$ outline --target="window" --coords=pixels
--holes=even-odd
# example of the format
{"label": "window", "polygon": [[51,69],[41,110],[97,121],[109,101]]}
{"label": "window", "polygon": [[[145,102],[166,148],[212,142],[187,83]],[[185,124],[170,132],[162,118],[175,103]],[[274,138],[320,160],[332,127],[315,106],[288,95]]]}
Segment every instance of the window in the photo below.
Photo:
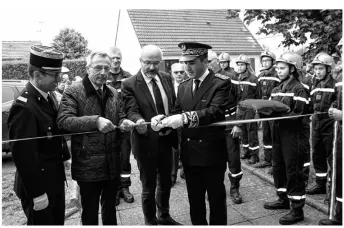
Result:
{"label": "window", "polygon": [[14,92],[12,87],[2,87],[2,103],[8,102],[9,101],[14,100]]}

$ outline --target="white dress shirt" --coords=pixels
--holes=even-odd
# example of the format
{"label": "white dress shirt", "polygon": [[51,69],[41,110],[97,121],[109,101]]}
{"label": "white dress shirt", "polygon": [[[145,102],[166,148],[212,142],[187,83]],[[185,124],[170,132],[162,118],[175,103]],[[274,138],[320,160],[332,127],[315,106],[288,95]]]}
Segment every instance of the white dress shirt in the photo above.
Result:
{"label": "white dress shirt", "polygon": [[[160,80],[160,79],[157,75],[154,77],[158,86],[162,97],[165,113],[167,115],[169,114],[168,105],[168,99],[164,89],[161,81]],[[152,81],[151,83],[152,78],[148,77],[144,74],[142,70],[141,71],[141,72],[145,81],[152,96],[153,100],[156,106],[156,103],[154,95]]]}
{"label": "white dress shirt", "polygon": [[[197,79],[201,81],[200,82],[198,87],[199,89],[201,85],[204,80],[209,73],[209,72],[208,68],[200,78]],[[194,91],[196,84],[195,83],[195,79],[193,79],[193,90],[191,91]]]}

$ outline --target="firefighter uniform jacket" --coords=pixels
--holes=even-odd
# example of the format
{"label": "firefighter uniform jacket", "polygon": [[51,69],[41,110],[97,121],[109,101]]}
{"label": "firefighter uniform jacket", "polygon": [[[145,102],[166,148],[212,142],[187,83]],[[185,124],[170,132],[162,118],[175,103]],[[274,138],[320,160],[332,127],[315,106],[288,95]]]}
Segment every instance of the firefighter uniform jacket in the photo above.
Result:
{"label": "firefighter uniform jacket", "polygon": [[280,82],[280,80],[277,75],[275,68],[271,67],[270,69],[266,70],[262,70],[258,77],[258,86],[260,94],[260,97],[263,99],[269,99],[270,96],[273,88],[277,87]]}

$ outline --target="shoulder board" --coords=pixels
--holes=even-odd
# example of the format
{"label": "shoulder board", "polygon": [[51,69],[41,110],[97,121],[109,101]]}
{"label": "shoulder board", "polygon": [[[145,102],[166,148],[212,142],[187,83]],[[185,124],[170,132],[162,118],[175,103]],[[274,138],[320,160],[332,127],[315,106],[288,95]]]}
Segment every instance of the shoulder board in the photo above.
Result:
{"label": "shoulder board", "polygon": [[190,80],[192,78],[189,78],[185,80],[180,83],[181,84]]}
{"label": "shoulder board", "polygon": [[219,73],[217,73],[216,72],[215,77],[219,78],[223,80],[226,80],[230,78],[229,76],[223,75]]}
{"label": "shoulder board", "polygon": [[17,99],[17,101],[20,101],[24,103],[27,103],[27,98],[23,97],[24,96],[19,96]]}

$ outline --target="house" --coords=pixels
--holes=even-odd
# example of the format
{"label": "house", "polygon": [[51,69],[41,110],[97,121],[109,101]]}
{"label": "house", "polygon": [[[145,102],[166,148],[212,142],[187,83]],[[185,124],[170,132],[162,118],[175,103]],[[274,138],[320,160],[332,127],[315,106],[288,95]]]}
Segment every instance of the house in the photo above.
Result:
{"label": "house", "polygon": [[41,41],[2,41],[2,61],[15,60],[28,59],[29,57],[30,49],[32,45],[41,45]]}
{"label": "house", "polygon": [[122,50],[123,56],[122,67],[135,75],[140,67],[139,60],[141,47],[150,44],[158,45],[163,51],[163,60],[160,69],[170,73],[170,66],[179,60],[182,51],[177,46],[179,42],[188,41],[199,42],[209,44],[218,55],[222,52],[228,52],[232,58],[231,65],[234,68],[236,58],[241,54],[247,55],[251,60],[252,67],[254,70],[259,68],[260,64],[259,56],[263,49],[256,40],[240,19],[227,19],[227,10],[210,10],[180,9],[172,10],[130,9],[125,11],[121,11],[118,27],[116,46]]}

